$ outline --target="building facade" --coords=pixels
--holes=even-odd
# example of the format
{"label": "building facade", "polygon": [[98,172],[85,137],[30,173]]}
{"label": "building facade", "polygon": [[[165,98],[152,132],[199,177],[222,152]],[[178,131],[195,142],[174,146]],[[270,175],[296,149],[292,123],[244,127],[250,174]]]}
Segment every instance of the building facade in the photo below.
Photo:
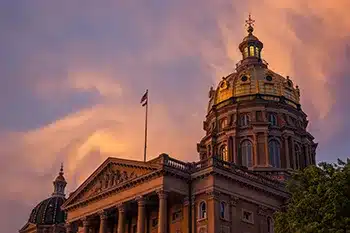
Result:
{"label": "building facade", "polygon": [[196,146],[200,157],[198,162],[186,163],[162,154],[152,160],[145,162],[128,160],[117,158],[109,158],[71,194],[60,208],[66,212],[65,229],[67,233],[241,233],[273,233],[273,213],[281,208],[289,197],[284,187],[284,183],[294,169],[301,169],[311,164],[315,164],[316,144],[313,137],[306,129],[308,123],[306,114],[302,111],[300,103],[300,91],[289,77],[284,77],[268,69],[268,64],[260,57],[264,45],[253,33],[253,22],[250,17],[247,21],[248,33],[239,46],[243,58],[236,66],[235,72],[223,78],[216,89],[211,88],[209,92],[209,103],[207,115],[203,124],[205,135]]}

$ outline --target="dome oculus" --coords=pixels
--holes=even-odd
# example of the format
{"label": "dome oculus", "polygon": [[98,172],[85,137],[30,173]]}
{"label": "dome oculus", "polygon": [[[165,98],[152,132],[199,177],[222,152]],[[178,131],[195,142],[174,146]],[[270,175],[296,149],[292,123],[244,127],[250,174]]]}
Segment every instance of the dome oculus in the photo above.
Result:
{"label": "dome oculus", "polygon": [[241,77],[241,81],[244,82],[246,82],[248,79],[249,78],[245,75]]}
{"label": "dome oculus", "polygon": [[268,75],[265,77],[267,81],[272,81],[272,76]]}

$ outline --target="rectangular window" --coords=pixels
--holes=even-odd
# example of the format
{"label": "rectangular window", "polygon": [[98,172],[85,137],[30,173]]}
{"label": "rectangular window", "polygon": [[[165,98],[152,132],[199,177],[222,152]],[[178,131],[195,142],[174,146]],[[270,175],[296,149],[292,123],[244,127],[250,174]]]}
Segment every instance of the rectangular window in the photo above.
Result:
{"label": "rectangular window", "polygon": [[243,208],[242,213],[242,221],[253,224],[254,222],[253,213],[250,211],[244,210]]}
{"label": "rectangular window", "polygon": [[173,212],[172,215],[172,220],[173,222],[178,220],[181,219],[182,215],[182,210],[177,210]]}

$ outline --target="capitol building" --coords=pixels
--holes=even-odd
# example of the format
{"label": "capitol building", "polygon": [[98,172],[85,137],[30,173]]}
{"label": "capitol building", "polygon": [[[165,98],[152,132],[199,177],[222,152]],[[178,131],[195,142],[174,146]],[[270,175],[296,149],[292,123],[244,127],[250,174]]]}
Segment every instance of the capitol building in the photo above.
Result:
{"label": "capitol building", "polygon": [[209,96],[207,114],[203,123],[204,135],[197,145],[199,159],[195,162],[183,162],[164,154],[145,162],[111,157],[107,159],[71,194],[66,199],[65,192],[66,182],[62,167],[54,183],[54,190],[51,196],[38,204],[32,211],[28,221],[19,232],[24,233],[274,233],[273,214],[284,206],[290,195],[285,189],[285,182],[295,169],[302,169],[311,164],[315,164],[316,144],[311,134],[307,132],[308,120],[300,104],[300,90],[288,76],[284,77],[269,69],[268,63],[262,58],[263,43],[253,33],[253,20],[247,20],[247,34],[238,46],[243,58],[236,64],[235,71],[222,79],[215,88],[209,89]]}

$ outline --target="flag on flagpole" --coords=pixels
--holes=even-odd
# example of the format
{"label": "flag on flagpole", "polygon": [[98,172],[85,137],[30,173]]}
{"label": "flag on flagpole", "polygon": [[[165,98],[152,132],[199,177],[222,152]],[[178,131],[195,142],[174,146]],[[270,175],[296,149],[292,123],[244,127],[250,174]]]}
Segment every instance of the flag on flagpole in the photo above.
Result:
{"label": "flag on flagpole", "polygon": [[148,90],[146,90],[145,94],[142,96],[140,104],[141,102],[142,105],[143,106],[147,105],[148,101]]}

